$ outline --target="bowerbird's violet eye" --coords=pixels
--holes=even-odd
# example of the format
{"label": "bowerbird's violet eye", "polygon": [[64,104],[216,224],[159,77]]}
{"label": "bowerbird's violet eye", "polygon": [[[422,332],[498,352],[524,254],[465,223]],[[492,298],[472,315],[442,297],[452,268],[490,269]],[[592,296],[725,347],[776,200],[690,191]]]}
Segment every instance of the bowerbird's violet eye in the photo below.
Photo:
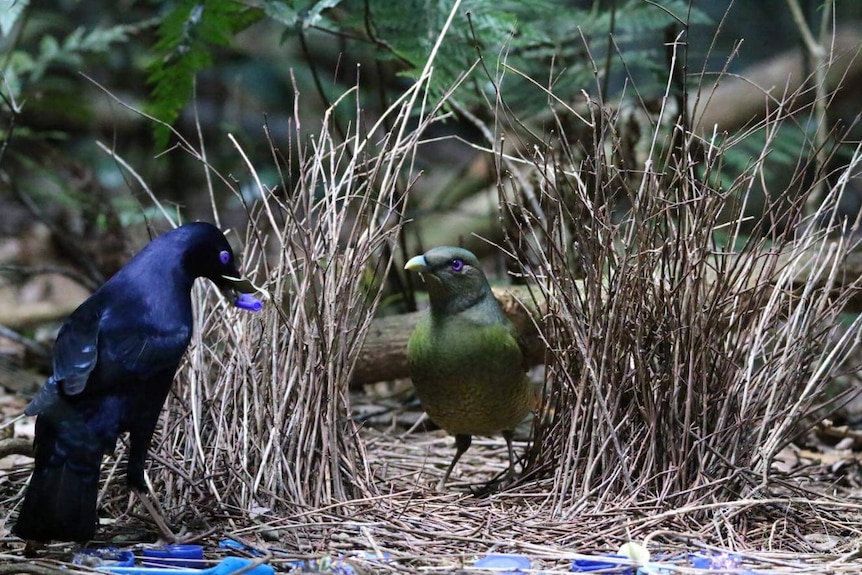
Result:
{"label": "bowerbird's violet eye", "polygon": [[451,261],[451,269],[456,272],[460,272],[463,269],[464,265],[462,260],[456,258]]}
{"label": "bowerbird's violet eye", "polygon": [[228,264],[230,261],[230,254],[228,251],[224,250],[220,252],[219,257],[221,263],[224,264]]}

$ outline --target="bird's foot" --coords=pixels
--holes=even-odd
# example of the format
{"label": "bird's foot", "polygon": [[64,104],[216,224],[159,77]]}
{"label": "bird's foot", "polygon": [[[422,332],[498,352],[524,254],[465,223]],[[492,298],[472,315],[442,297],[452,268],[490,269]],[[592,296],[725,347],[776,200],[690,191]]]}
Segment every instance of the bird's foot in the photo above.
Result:
{"label": "bird's foot", "polygon": [[502,487],[502,482],[499,478],[470,488],[471,493],[476,497],[484,497],[501,491]]}
{"label": "bird's foot", "polygon": [[159,535],[160,539],[167,543],[176,543],[180,540],[169,527],[164,517],[164,513],[158,503],[148,497],[146,493],[139,489],[133,488],[132,491],[138,498],[146,509],[155,523],[159,531]]}
{"label": "bird's foot", "polygon": [[159,538],[166,543],[171,544],[180,542],[180,538],[173,531],[168,525],[163,516],[151,512],[152,517],[159,531]]}
{"label": "bird's foot", "polygon": [[471,488],[471,491],[474,496],[481,497],[496,493],[504,490],[515,482],[517,475],[513,472],[508,472],[502,476],[497,477],[475,488]]}
{"label": "bird's foot", "polygon": [[37,557],[40,551],[44,550],[46,546],[45,543],[37,541],[27,540],[23,553],[24,557],[29,558],[33,558]]}

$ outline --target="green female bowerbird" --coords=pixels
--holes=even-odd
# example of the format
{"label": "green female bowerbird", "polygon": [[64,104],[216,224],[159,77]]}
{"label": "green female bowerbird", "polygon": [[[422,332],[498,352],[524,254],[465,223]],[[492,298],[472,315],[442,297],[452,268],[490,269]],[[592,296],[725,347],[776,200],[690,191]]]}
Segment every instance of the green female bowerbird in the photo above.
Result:
{"label": "green female bowerbird", "polygon": [[515,476],[515,460],[512,444],[513,430],[538,403],[537,389],[526,375],[522,349],[514,326],[505,315],[493,294],[474,254],[464,249],[453,247],[437,247],[409,260],[404,269],[420,273],[426,281],[431,309],[420,321],[408,342],[407,353],[410,374],[420,401],[432,421],[456,437],[456,452],[437,489],[442,490],[457,461],[471,445],[472,435],[487,435],[501,433],[507,442],[509,465],[504,481],[509,483]]}

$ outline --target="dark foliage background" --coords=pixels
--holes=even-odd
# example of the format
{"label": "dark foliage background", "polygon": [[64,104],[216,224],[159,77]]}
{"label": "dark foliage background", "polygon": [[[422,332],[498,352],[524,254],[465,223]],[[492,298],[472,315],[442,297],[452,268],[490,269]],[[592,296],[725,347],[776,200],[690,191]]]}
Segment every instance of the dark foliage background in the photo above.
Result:
{"label": "dark foliage background", "polygon": [[[154,214],[151,204],[127,172],[95,145],[98,140],[128,162],[160,197],[190,219],[211,213],[206,172],[197,160],[178,149],[166,126],[127,109],[126,104],[172,126],[192,141],[205,141],[208,163],[223,174],[241,174],[240,160],[224,134],[233,133],[253,158],[269,154],[262,127],[266,124],[278,146],[289,149],[294,102],[298,93],[302,133],[314,133],[328,104],[357,83],[366,123],[391,104],[416,76],[450,10],[448,2],[318,1],[314,2],[212,0],[96,2],[18,0],[0,18],[0,47],[4,100],[0,106],[0,200],[7,209],[0,233],[19,236],[34,218],[46,220],[73,241],[64,256],[94,281],[111,272],[118,263],[87,244],[110,241],[122,251],[129,244],[124,227]],[[428,137],[455,136],[423,146],[419,160],[424,171],[408,215],[417,219],[410,245],[468,241],[470,232],[500,238],[495,216],[481,199],[492,181],[489,166],[464,141],[484,143],[477,122],[493,123],[493,82],[507,67],[504,104],[529,130],[546,131],[553,123],[532,82],[543,84],[577,104],[582,91],[611,106],[639,100],[649,108],[664,92],[669,60],[666,43],[677,36],[688,45],[683,64],[693,87],[702,71],[736,73],[802,44],[786,1],[774,0],[752,3],[621,0],[586,2],[469,0],[461,4],[436,65],[433,92],[444,93],[465,73],[451,100],[454,116],[444,125],[435,127]],[[781,132],[774,160],[785,167],[796,162],[792,152],[813,130],[805,124]],[[244,222],[244,202],[217,182],[211,186],[229,224]],[[830,124],[851,123],[856,112],[852,85],[832,101]],[[741,170],[761,146],[761,132],[730,152],[727,162]],[[857,2],[837,2],[834,21],[849,27],[862,13]],[[819,19],[821,2],[810,0],[801,4],[812,28]],[[348,129],[356,104],[340,104],[339,128]],[[276,173],[263,173],[264,181],[276,183]],[[440,220],[456,222],[440,233]]]}

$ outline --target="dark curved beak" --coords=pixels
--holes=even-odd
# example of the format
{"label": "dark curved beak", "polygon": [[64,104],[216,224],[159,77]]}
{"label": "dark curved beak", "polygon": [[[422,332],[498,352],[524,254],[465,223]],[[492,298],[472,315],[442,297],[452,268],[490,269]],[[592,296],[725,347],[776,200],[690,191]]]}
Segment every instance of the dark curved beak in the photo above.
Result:
{"label": "dark curved beak", "polygon": [[259,291],[249,280],[241,277],[237,276],[227,275],[222,275],[220,281],[218,282],[219,286],[228,298],[237,307],[251,311],[258,311],[263,308],[263,303],[258,299],[251,295]]}
{"label": "dark curved beak", "polygon": [[225,275],[221,275],[222,285],[230,288],[239,293],[250,294],[257,292],[257,288],[248,280],[244,278]]}

